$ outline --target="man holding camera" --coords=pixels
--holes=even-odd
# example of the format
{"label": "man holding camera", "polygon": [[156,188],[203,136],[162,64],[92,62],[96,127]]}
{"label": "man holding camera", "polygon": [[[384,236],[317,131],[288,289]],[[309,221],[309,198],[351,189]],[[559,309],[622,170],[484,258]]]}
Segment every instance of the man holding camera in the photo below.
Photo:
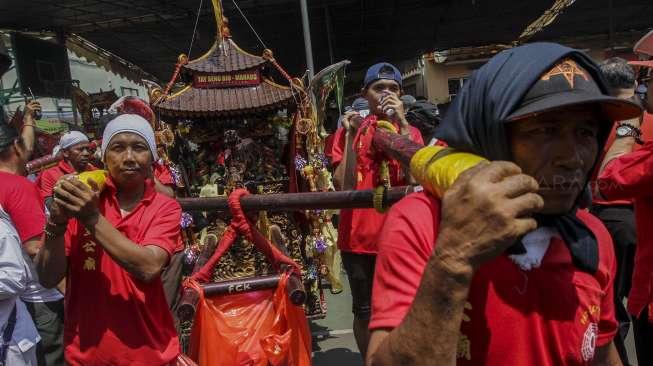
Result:
{"label": "man holding camera", "polygon": [[[404,106],[400,98],[402,91],[402,75],[396,67],[388,63],[378,63],[368,68],[360,95],[368,101],[369,111],[351,111],[346,113],[342,121],[343,126],[336,131],[331,153],[332,163],[335,167],[334,182],[338,190],[361,190],[374,188],[379,175],[379,164],[366,159],[359,139],[359,127],[368,125],[378,120],[390,121],[402,135],[410,136],[413,141],[424,144],[420,131],[411,126],[406,119]],[[338,232],[338,244],[351,286],[354,318],[353,330],[361,355],[365,357],[369,335],[368,326],[371,310],[371,295],[377,249],[375,243],[376,238],[382,226],[385,216],[374,209],[342,209],[340,213]],[[390,183],[394,186],[407,184],[409,177],[396,161],[389,161]]]}

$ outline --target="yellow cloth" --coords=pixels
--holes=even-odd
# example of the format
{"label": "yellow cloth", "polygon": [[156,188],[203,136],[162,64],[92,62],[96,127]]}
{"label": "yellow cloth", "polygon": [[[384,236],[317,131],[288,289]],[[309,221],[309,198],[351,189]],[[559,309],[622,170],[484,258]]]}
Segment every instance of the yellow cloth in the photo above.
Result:
{"label": "yellow cloth", "polygon": [[321,232],[326,242],[327,246],[326,251],[322,254],[324,263],[328,269],[327,278],[331,284],[331,293],[340,293],[343,289],[341,278],[341,257],[340,252],[337,246],[337,231],[331,222],[324,222],[321,226]]}
{"label": "yellow cloth", "polygon": [[107,171],[103,170],[95,170],[91,171],[87,171],[83,172],[78,175],[78,179],[89,187],[92,188],[89,182],[91,180],[95,182],[98,187],[100,193],[104,189],[107,175]]}
{"label": "yellow cloth", "polygon": [[417,182],[421,184],[426,191],[437,197],[442,197],[444,193],[464,171],[482,162],[487,160],[479,156],[470,153],[458,152],[450,148],[439,146],[428,146],[421,149],[412,157],[410,165],[411,173]]}

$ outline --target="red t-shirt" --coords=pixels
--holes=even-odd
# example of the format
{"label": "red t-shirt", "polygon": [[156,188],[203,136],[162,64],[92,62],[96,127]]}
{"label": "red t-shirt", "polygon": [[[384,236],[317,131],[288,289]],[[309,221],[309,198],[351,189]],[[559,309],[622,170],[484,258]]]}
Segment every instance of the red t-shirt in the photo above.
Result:
{"label": "red t-shirt", "polygon": [[649,140],[638,150],[615,159],[608,163],[599,178],[598,185],[602,195],[608,199],[617,200],[629,199],[634,202],[637,237],[637,244],[631,289],[628,298],[628,311],[635,316],[639,316],[646,305],[653,304],[653,229],[651,225],[651,219],[653,215],[653,140]]}
{"label": "red t-shirt", "polygon": [[[506,256],[502,255],[481,267],[472,280],[458,345],[458,365],[585,365],[593,355],[595,348],[610,343],[616,331],[613,297],[613,279],[615,271],[615,260],[610,236],[598,219],[583,211],[578,211],[578,217],[594,232],[599,244],[599,269],[594,275],[578,270],[573,264],[569,250],[561,240],[556,238],[552,240],[539,268],[524,272]],[[410,307],[420,284],[422,275],[435,246],[440,218],[440,201],[423,192],[410,195],[393,206],[389,212],[379,239],[373,293],[370,329],[395,328],[400,324]]]}
{"label": "red t-shirt", "polygon": [[[37,178],[35,183],[39,190],[43,199],[47,198],[52,196],[54,186],[58,179],[67,174],[75,174],[76,170],[66,162],[62,159],[56,166],[52,167],[41,172]],[[96,170],[96,168],[89,163],[87,170]]]}
{"label": "red t-shirt", "polygon": [[153,163],[154,175],[161,184],[165,185],[174,186],[174,181],[170,169],[166,163],[155,162]]}
{"label": "red t-shirt", "polygon": [[0,206],[10,217],[19,235],[22,242],[24,242],[42,234],[45,223],[45,218],[43,202],[36,186],[25,177],[5,172],[0,172]]}
{"label": "red t-shirt", "polygon": [[[64,340],[66,361],[72,365],[125,365],[136,366],[165,365],[181,352],[171,313],[168,307],[161,282],[158,278],[149,283],[139,281],[114,261],[101,245],[96,244],[91,236],[77,220],[70,220],[65,237],[68,268],[65,313]],[[148,179],[142,201],[127,215],[123,218],[116,197],[116,188],[108,178],[106,187],[101,195],[99,206],[101,214],[125,236],[139,245],[156,245],[171,255],[179,238],[180,206],[176,201],[154,191],[153,182]]]}
{"label": "red t-shirt", "polygon": [[[653,141],[653,114],[644,113],[641,128],[642,134],[641,138],[644,142],[649,141]],[[599,198],[594,195],[593,204],[613,206],[616,205],[630,205],[632,204],[631,200],[615,200],[611,201]],[[615,123],[606,143],[599,161],[602,162],[605,155],[616,139],[616,129],[618,124]],[[632,151],[638,151],[643,145],[635,144]],[[595,176],[593,180],[594,181],[598,178]]]}
{"label": "red t-shirt", "polygon": [[[362,254],[377,254],[376,238],[383,224],[385,214],[381,214],[373,209],[341,209],[338,227],[338,246],[341,251]],[[375,187],[375,182],[378,172],[378,164],[370,164],[357,172],[357,181],[355,189],[360,190],[371,189]],[[346,140],[346,130],[342,127],[335,132],[332,148],[329,155],[335,168],[343,158]],[[398,186],[406,184],[402,171],[398,163],[390,165],[390,178],[392,186]],[[417,128],[410,126],[410,137],[412,141],[423,144],[423,140],[421,134]],[[356,154],[360,155],[360,144],[355,147]],[[365,124],[370,117],[369,115],[361,124]]]}
{"label": "red t-shirt", "polygon": [[[170,168],[165,162],[154,162],[153,165],[153,169],[154,175],[161,184],[175,188],[176,186],[174,182]],[[182,252],[185,248],[181,235],[175,248],[174,253]]]}
{"label": "red t-shirt", "polygon": [[[331,134],[330,134],[325,138],[324,143],[324,149],[325,155],[333,165],[333,155],[332,155],[334,150],[333,148],[336,132],[335,132]],[[343,150],[344,149],[344,145],[339,149]],[[342,156],[339,158],[342,159]]]}

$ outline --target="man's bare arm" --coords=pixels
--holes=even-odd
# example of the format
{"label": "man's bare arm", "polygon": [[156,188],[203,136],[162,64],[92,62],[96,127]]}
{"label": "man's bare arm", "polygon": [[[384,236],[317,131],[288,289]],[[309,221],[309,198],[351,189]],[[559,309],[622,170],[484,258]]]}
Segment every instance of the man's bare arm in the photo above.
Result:
{"label": "man's bare arm", "polygon": [[495,162],[477,166],[463,173],[445,195],[442,202],[442,216],[435,249],[426,266],[414,300],[402,323],[392,331],[384,330],[373,332],[368,350],[367,365],[455,365],[457,345],[461,320],[473,273],[479,266],[501,254],[520,237],[536,228],[538,223],[530,216],[543,208],[543,199],[537,194],[538,184],[532,177],[524,175],[515,164],[504,162]]}
{"label": "man's bare arm", "polygon": [[[611,146],[608,150],[602,162],[600,167],[599,174],[603,171],[605,167],[610,161],[623,155],[631,152],[636,143],[635,138],[628,136],[624,137],[616,138]],[[630,120],[624,122],[639,128],[641,122],[641,118],[642,117]]]}
{"label": "man's bare arm", "polygon": [[355,188],[356,153],[353,148],[354,131],[347,131],[345,137],[345,148],[342,160],[335,170],[334,175],[334,183],[337,190],[351,190]]}
{"label": "man's bare arm", "polygon": [[356,170],[356,154],[353,147],[353,141],[358,127],[356,124],[357,118],[360,115],[356,112],[346,112],[342,120],[345,133],[345,144],[342,159],[334,171],[333,179],[335,188],[340,191],[345,190],[351,190],[355,188]]}
{"label": "man's bare arm", "polygon": [[126,237],[119,231],[102,215],[98,215],[96,218],[92,218],[84,223],[95,239],[104,249],[120,266],[140,280],[148,283],[158,277],[163,268],[168,262],[168,253],[160,247],[153,245],[148,245],[142,246],[135,243]]}
{"label": "man's bare arm", "polygon": [[[67,259],[65,251],[64,234],[63,236],[64,227],[62,227],[60,233],[55,237],[47,237],[42,248],[38,252],[35,258],[36,269],[38,274],[41,285],[47,288],[54,288],[64,279],[67,269]],[[49,230],[55,231],[57,229],[50,228]]]}
{"label": "man's bare arm", "polygon": [[26,104],[25,109],[23,120],[23,127],[21,133],[21,138],[24,144],[27,151],[28,156],[32,157],[31,156],[34,149],[35,139],[35,121],[33,117],[35,112],[36,111],[40,111],[41,109],[40,103],[36,101],[31,101]]}
{"label": "man's bare arm", "polygon": [[32,258],[34,258],[43,245],[43,241],[41,237],[41,235],[40,235],[33,238],[27,240],[23,242],[23,247],[28,255]]}
{"label": "man's bare arm", "polygon": [[410,310],[400,325],[392,331],[380,330],[372,332],[368,349],[367,365],[456,365],[456,350],[464,307],[473,273],[472,269],[457,265],[447,266],[440,255],[433,255],[429,261],[426,268],[418,291]]}
{"label": "man's bare arm", "polygon": [[602,347],[597,348],[592,364],[594,366],[620,366],[624,364],[621,361],[618,353],[614,344],[614,342],[610,342],[610,343]]}

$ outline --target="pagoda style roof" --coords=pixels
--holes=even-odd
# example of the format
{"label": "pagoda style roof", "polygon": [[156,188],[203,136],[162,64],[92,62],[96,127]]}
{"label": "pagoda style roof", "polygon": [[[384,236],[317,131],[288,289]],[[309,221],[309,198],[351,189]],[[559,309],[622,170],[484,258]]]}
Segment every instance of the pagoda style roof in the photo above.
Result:
{"label": "pagoda style roof", "polygon": [[220,88],[194,88],[191,84],[171,95],[156,106],[164,114],[182,117],[187,116],[224,116],[251,113],[281,108],[286,106],[292,102],[292,92],[290,88],[275,83],[265,78],[259,85],[248,87]]}
{"label": "pagoda style roof", "polygon": [[222,38],[219,42],[215,42],[208,52],[202,56],[189,62],[183,67],[190,72],[213,73],[226,73],[244,70],[262,66],[267,61],[262,57],[251,54],[243,50],[230,38]]}
{"label": "pagoda style roof", "polygon": [[[271,111],[289,106],[292,101],[293,92],[290,87],[277,84],[270,78],[268,66],[275,67],[289,82],[291,77],[277,64],[270,50],[265,50],[262,56],[254,55],[243,50],[232,40],[227,19],[222,16],[221,0],[212,0],[216,20],[217,32],[214,44],[205,54],[190,62],[185,55],[180,55],[174,76],[164,91],[151,90],[151,96],[160,95],[153,98],[155,108],[164,115],[179,117],[220,117],[249,114],[264,111]],[[181,70],[190,82],[176,92],[168,95]]]}

